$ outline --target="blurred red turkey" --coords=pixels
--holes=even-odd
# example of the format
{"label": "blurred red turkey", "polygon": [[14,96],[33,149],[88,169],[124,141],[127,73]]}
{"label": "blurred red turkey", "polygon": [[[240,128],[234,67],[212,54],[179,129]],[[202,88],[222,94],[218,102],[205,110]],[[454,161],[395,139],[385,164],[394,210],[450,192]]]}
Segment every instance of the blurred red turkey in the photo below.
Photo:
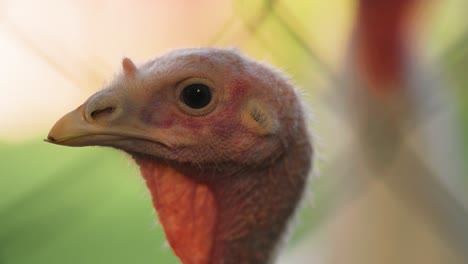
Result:
{"label": "blurred red turkey", "polygon": [[324,262],[341,264],[402,263],[468,263],[468,208],[461,184],[463,175],[459,169],[460,155],[457,150],[458,137],[450,101],[446,93],[448,89],[439,70],[423,59],[423,53],[413,33],[417,32],[414,22],[427,3],[414,0],[377,1],[372,0],[359,0],[357,18],[344,78],[345,87],[341,88],[346,112],[345,117],[351,129],[352,140],[340,163],[336,165],[339,171],[336,207],[325,229],[327,254]]}

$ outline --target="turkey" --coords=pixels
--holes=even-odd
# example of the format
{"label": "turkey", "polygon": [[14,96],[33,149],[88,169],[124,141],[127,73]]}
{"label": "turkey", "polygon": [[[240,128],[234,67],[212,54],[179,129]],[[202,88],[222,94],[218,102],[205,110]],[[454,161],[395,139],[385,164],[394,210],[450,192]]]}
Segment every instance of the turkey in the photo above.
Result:
{"label": "turkey", "polygon": [[253,61],[236,50],[211,48],[177,49],[138,66],[127,58],[122,60],[123,71],[106,87],[93,95],[80,106],[60,119],[52,128],[47,139],[51,143],[68,146],[107,146],[126,151],[139,166],[142,175],[152,196],[152,201],[171,247],[183,264],[273,263],[290,219],[303,195],[312,163],[313,150],[300,99],[295,89],[281,73],[269,66]]}
{"label": "turkey", "polygon": [[350,141],[342,157],[335,165],[337,169],[334,213],[329,217],[323,232],[328,250],[325,263],[338,264],[405,263],[455,263],[468,263],[468,201],[465,193],[461,168],[461,158],[456,145],[461,141],[456,129],[456,122],[447,91],[449,87],[436,63],[423,59],[423,51],[415,41],[416,28],[412,27],[415,19],[426,6],[424,1],[411,0],[378,1],[368,0],[359,0],[354,35],[352,40],[342,88],[343,116],[349,126]]}

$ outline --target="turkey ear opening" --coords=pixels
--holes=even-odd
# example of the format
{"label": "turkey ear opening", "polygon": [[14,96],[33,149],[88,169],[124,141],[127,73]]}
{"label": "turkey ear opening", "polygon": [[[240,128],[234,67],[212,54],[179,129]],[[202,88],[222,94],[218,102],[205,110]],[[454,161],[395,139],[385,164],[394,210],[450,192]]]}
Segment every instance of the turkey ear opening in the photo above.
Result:
{"label": "turkey ear opening", "polygon": [[268,135],[273,134],[277,131],[278,127],[278,122],[277,118],[272,111],[261,103],[255,100],[251,100],[243,107],[241,116],[243,125],[257,133],[261,135]]}

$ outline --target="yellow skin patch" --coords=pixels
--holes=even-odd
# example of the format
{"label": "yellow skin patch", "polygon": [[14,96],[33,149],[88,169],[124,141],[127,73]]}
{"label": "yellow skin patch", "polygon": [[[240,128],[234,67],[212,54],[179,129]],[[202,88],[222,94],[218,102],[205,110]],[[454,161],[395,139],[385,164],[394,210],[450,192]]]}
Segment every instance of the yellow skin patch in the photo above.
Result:
{"label": "yellow skin patch", "polygon": [[274,134],[278,128],[278,122],[276,118],[268,108],[264,106],[260,103],[255,100],[250,100],[243,108],[241,114],[241,119],[243,125],[261,135]]}

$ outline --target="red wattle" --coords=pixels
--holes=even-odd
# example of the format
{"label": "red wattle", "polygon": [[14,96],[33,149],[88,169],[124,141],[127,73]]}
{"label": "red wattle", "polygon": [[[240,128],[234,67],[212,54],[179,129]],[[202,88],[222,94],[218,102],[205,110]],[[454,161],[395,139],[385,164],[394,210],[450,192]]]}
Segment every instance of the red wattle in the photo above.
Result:
{"label": "red wattle", "polygon": [[194,181],[167,165],[159,164],[149,161],[137,160],[142,174],[151,193],[153,203],[169,243],[174,252],[184,264],[205,264],[210,263],[217,212],[216,202],[213,194],[209,188],[205,185]]}

